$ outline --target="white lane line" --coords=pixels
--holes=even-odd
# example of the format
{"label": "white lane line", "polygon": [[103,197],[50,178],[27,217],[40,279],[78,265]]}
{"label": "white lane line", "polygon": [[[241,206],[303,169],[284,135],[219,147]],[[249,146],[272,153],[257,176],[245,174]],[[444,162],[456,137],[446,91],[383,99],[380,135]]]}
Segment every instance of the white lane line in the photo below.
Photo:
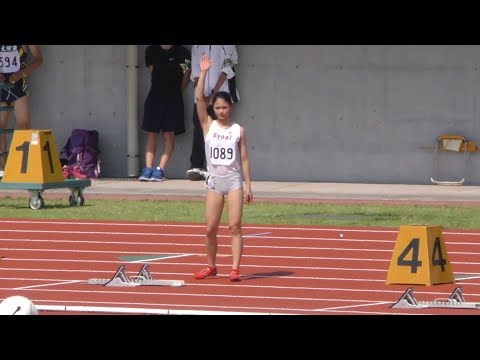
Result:
{"label": "white lane line", "polygon": [[71,281],[67,281],[51,283],[47,284],[37,285],[27,286],[14,288],[14,290],[23,290],[37,288],[46,287],[63,285],[68,284],[84,282],[85,281],[77,280],[73,280]]}
{"label": "white lane line", "polygon": [[396,302],[376,302],[378,303],[373,303],[363,304],[353,305],[337,307],[333,307],[316,309],[313,311],[328,311],[344,309],[355,308],[369,306],[373,306],[390,304],[392,305]]}
{"label": "white lane line", "polygon": [[[196,254],[174,254],[176,255],[167,256],[163,256],[155,258],[151,257],[153,258],[142,259],[131,261],[127,261],[125,262],[132,263],[144,263],[154,261],[159,261],[168,259],[186,257],[193,256]],[[141,255],[133,256],[134,257],[145,257],[145,255],[144,254],[148,255],[148,253],[143,253]],[[153,254],[158,254],[158,252],[157,252]]]}
{"label": "white lane line", "polygon": [[270,235],[273,233],[271,232],[263,232],[265,233],[261,233],[251,234],[243,235],[244,238],[254,237],[258,237],[263,236]]}

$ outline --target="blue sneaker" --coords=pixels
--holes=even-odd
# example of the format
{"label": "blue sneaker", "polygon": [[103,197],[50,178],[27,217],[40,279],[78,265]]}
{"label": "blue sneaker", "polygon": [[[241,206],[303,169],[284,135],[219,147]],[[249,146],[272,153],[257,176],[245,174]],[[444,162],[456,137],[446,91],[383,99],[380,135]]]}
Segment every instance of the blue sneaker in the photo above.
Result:
{"label": "blue sneaker", "polygon": [[153,172],[150,178],[150,181],[155,181],[160,182],[166,180],[163,170],[159,167],[157,167]]}
{"label": "blue sneaker", "polygon": [[150,179],[153,173],[153,169],[150,167],[146,167],[143,171],[139,178],[139,181],[150,181]]}

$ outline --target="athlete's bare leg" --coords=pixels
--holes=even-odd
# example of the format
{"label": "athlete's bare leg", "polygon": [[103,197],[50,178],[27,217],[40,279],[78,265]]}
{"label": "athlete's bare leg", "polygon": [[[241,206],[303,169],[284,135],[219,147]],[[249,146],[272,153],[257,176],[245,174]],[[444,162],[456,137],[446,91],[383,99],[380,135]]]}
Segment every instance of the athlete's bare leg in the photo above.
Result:
{"label": "athlete's bare leg", "polygon": [[212,267],[216,266],[216,258],[218,246],[218,240],[217,236],[220,222],[224,206],[224,196],[216,192],[208,190],[207,192],[206,203],[205,213],[206,211],[206,237],[205,241],[207,250],[207,257],[208,265]]}
{"label": "athlete's bare leg", "polygon": [[13,102],[15,119],[16,123],[16,129],[21,130],[28,130],[31,128],[30,121],[29,97],[29,96],[26,95],[18,99]]}
{"label": "athlete's bare leg", "polygon": [[[8,129],[9,112],[5,111],[1,111],[0,114],[0,129]],[[6,152],[7,150],[7,138],[5,133],[4,132],[0,132],[0,152]],[[0,159],[0,166],[3,170],[4,169],[6,164],[6,156],[1,156]],[[0,105],[2,107],[9,105],[5,102],[1,102]]]}
{"label": "athlete's bare leg", "polygon": [[231,234],[232,242],[232,269],[239,269],[242,254],[243,250],[243,241],[241,223],[242,219],[243,207],[243,189],[239,188],[230,192],[227,196],[228,212],[228,223]]}

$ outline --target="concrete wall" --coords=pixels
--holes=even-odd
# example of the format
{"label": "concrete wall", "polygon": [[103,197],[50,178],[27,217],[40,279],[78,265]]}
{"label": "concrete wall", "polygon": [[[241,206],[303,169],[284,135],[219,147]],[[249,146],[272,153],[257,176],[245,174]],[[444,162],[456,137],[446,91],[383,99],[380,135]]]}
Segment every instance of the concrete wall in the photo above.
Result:
{"label": "concrete wall", "polygon": [[[239,45],[238,83],[241,100],[235,109],[234,119],[246,127],[253,180],[333,182],[358,182],[430,184],[434,155],[431,150],[438,135],[446,133],[458,133],[476,141],[480,140],[480,123],[477,105],[480,92],[480,47],[473,45],[428,45],[424,46],[376,45],[311,45]],[[32,122],[35,129],[53,129],[58,147],[62,147],[73,128],[96,129],[100,132],[104,177],[127,177],[126,90],[126,45],[51,45],[43,47],[45,62],[30,79],[31,88]],[[188,167],[193,126],[191,121],[193,90],[191,85],[185,95],[187,132],[177,137],[177,145],[166,174],[167,178],[183,178]],[[440,156],[438,178],[453,180],[463,178],[465,161],[462,154],[454,153]],[[139,46],[139,128],[143,114],[143,104],[149,89],[149,75],[144,65],[144,46]],[[480,154],[472,153],[469,158],[467,184],[480,184]],[[144,134],[139,130],[141,169],[144,165]]]}

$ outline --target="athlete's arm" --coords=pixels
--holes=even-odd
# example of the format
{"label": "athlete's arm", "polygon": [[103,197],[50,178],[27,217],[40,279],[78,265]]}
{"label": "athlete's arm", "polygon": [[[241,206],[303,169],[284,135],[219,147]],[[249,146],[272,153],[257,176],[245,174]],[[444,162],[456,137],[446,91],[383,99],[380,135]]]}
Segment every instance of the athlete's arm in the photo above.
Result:
{"label": "athlete's arm", "polygon": [[41,50],[39,46],[37,45],[28,45],[28,49],[33,58],[33,62],[32,60],[22,71],[24,77],[29,75],[39,67],[42,65],[43,61],[43,55]]}
{"label": "athlete's arm", "polygon": [[247,148],[246,137],[246,133],[245,129],[241,126],[240,133],[240,138],[239,145],[241,158],[243,175],[245,183],[245,200],[246,204],[251,204],[253,201],[253,196],[251,188],[251,182],[250,165]]}
{"label": "athlete's arm", "polygon": [[207,105],[208,107],[207,99],[204,94],[205,79],[208,71],[211,66],[211,61],[208,55],[203,55],[200,60],[200,71],[198,83],[197,87],[195,88],[195,92],[197,111],[200,123],[204,133],[205,134],[210,126],[211,118],[209,118],[207,111]]}
{"label": "athlete's arm", "polygon": [[219,90],[227,78],[226,74],[223,72],[221,72],[218,80],[212,92],[209,96],[207,100],[209,104],[212,104],[213,98],[214,96]]}

